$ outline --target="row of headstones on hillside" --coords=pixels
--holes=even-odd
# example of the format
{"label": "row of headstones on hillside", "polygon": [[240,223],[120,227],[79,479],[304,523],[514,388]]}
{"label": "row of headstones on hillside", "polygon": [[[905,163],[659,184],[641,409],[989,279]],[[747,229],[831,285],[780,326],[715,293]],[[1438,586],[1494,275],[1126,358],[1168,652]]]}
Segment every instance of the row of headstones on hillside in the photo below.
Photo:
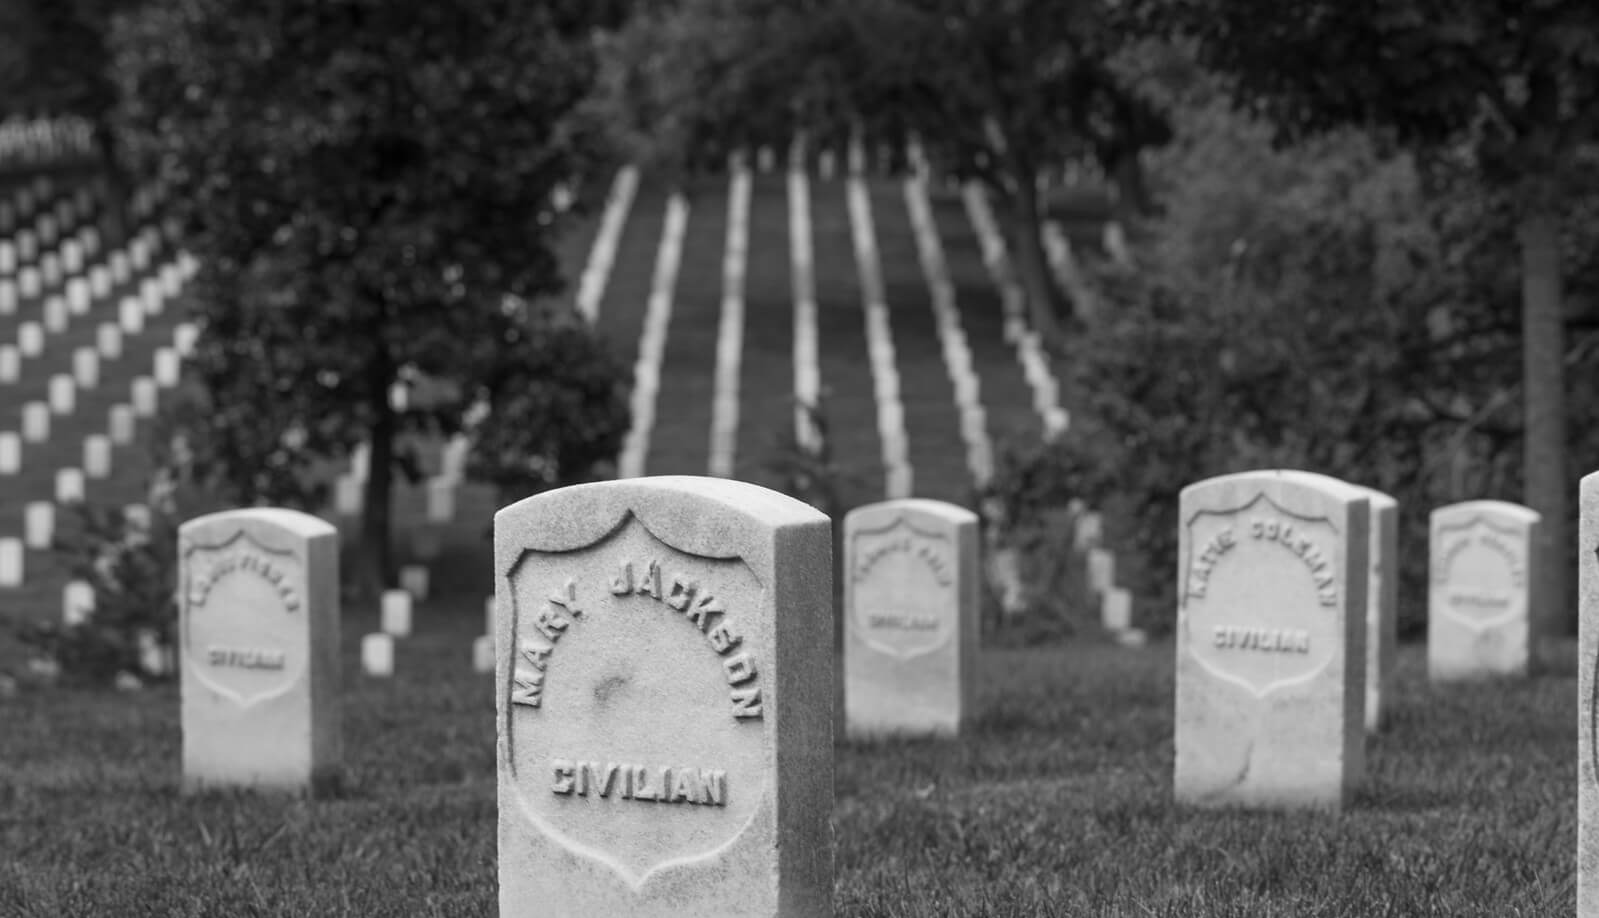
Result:
{"label": "row of headstones on hillside", "polygon": [[[155,416],[159,390],[178,384],[182,359],[191,352],[200,331],[195,324],[184,322],[174,329],[172,346],[155,349],[151,376],[136,376],[131,382],[128,402],[115,404],[108,411],[106,432],[85,436],[79,465],[56,468],[52,500],[32,500],[25,506],[23,538],[0,538],[0,587],[16,587],[24,583],[24,548],[48,549],[54,534],[56,505],[70,505],[85,500],[86,481],[110,477],[114,446],[132,443],[137,419]],[[45,444],[51,439],[52,419],[77,413],[79,393],[96,389],[101,385],[101,362],[122,357],[125,338],[143,333],[143,318],[161,314],[166,300],[177,293],[198,267],[195,261],[182,252],[177,258],[161,267],[159,281],[146,277],[143,296],[123,300],[119,324],[103,323],[96,328],[96,345],[73,350],[70,374],[55,374],[47,380],[46,401],[29,401],[21,405],[19,430],[0,430],[0,477],[15,476],[21,471],[24,444]],[[0,384],[16,383],[21,377],[23,359],[38,357],[44,351],[44,335],[37,323],[25,322],[19,328],[18,343],[0,345]],[[46,301],[46,316],[57,299]],[[91,304],[86,300],[81,311],[87,313]]]}
{"label": "row of headstones on hillside", "polygon": [[[756,485],[710,478],[664,477],[581,485],[530,497],[495,514],[493,608],[501,914],[526,914],[529,902],[559,913],[702,914],[716,902],[740,901],[748,914],[779,914],[779,903],[824,902],[830,893],[834,652],[831,521],[814,508]],[[1317,474],[1278,470],[1222,476],[1182,492],[1177,643],[1175,799],[1185,804],[1339,807],[1362,778],[1370,693],[1386,687],[1367,680],[1369,630],[1382,656],[1389,621],[1367,618],[1368,603],[1390,614],[1396,546],[1392,503],[1368,490]],[[340,765],[337,531],[327,522],[288,510],[248,509],[193,519],[179,532],[184,787],[243,786],[313,792],[338,778]],[[971,719],[976,647],[976,516],[941,502],[907,500],[857,509],[844,522],[844,691],[845,729],[851,734],[956,733]],[[1434,519],[1435,612],[1446,610],[1475,634],[1502,627],[1494,648],[1524,643],[1536,522],[1522,510],[1484,502],[1441,509]],[[1593,577],[1585,580],[1585,618],[1598,618]],[[1599,524],[1585,515],[1585,538]]]}
{"label": "row of headstones on hillside", "polygon": [[52,163],[67,159],[80,159],[94,155],[93,128],[89,121],[76,116],[26,117],[15,115],[0,122],[0,166],[7,167]]}
{"label": "row of headstones on hillside", "polygon": [[[0,315],[16,314],[21,303],[44,299],[46,321],[52,315],[82,315],[91,300],[105,300],[114,288],[129,284],[135,274],[147,271],[162,249],[162,231],[152,226],[138,232],[122,247],[114,247],[97,260],[101,249],[98,229],[87,224],[56,247],[35,255],[29,243],[35,238],[31,231],[21,231],[12,239],[0,240]],[[171,275],[182,268],[177,264],[163,266],[157,276],[141,280],[138,295],[146,301],[172,284]]]}

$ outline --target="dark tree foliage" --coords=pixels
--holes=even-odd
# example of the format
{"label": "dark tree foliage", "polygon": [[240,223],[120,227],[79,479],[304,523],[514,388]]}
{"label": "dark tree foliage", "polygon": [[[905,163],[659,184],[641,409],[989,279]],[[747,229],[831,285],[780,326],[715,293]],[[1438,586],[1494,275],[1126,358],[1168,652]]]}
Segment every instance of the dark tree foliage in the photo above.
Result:
{"label": "dark tree foliage", "polygon": [[837,145],[853,134],[901,148],[915,136],[938,172],[982,180],[1000,204],[1036,328],[1051,342],[1058,337],[1061,300],[1048,271],[1039,234],[1044,209],[1034,181],[1040,172],[1072,158],[1095,158],[1136,192],[1138,151],[1170,140],[1167,118],[1111,66],[1126,33],[1116,26],[1115,4],[1092,0],[1064,3],[1047,0],[810,0],[795,4],[764,0],[684,0],[655,7],[631,21],[606,54],[607,99],[616,119],[630,128],[640,151],[671,163],[718,162],[739,144],[782,143],[796,135]]}
{"label": "dark tree foliage", "polygon": [[[581,6],[494,0],[429,5],[367,0],[153,0],[115,31],[115,73],[123,94],[121,120],[140,171],[167,184],[185,243],[202,265],[192,301],[204,328],[189,370],[203,394],[204,421],[190,433],[194,468],[240,502],[312,503],[306,473],[365,439],[373,444],[361,539],[360,588],[371,591],[388,583],[389,508],[398,437],[414,431],[458,431],[471,403],[500,396],[506,363],[536,358],[538,336],[581,334],[517,305],[556,293],[562,284],[551,246],[566,219],[551,203],[552,191],[597,162],[597,130],[580,113],[596,73],[589,23]],[[625,424],[616,392],[606,397],[558,402],[539,431],[504,412],[493,414],[474,432],[503,451],[515,444],[560,455],[562,477],[583,478],[564,439],[569,432],[585,449]],[[566,386],[570,375],[585,392],[613,385],[615,367],[587,345],[565,349],[572,362],[547,360],[519,380],[526,390]],[[390,387],[418,374],[446,383],[451,397],[403,412],[391,407]]]}
{"label": "dark tree foliage", "polygon": [[1533,2],[1414,0],[1287,0],[1143,0],[1129,5],[1149,28],[1178,30],[1197,39],[1205,62],[1232,77],[1238,99],[1266,114],[1289,136],[1347,126],[1378,129],[1417,149],[1462,152],[1482,182],[1511,201],[1520,253],[1524,501],[1544,516],[1547,609],[1534,611],[1547,625],[1574,626],[1575,610],[1569,603],[1571,483],[1565,462],[1568,348],[1561,210],[1568,196],[1592,188],[1597,177],[1591,148],[1599,139],[1599,6],[1588,0],[1541,0]]}

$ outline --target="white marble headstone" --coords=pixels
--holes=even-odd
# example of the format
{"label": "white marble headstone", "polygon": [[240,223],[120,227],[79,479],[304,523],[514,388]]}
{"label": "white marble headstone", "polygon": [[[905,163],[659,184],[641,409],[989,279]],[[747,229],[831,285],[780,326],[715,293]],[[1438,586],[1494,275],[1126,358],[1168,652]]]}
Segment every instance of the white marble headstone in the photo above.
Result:
{"label": "white marble headstone", "polygon": [[22,357],[35,358],[41,355],[44,347],[45,333],[41,325],[33,321],[29,321],[19,324],[17,332],[17,347]]}
{"label": "white marble headstone", "polygon": [[66,504],[82,502],[85,498],[85,483],[83,470],[73,467],[67,467],[56,470],[54,496],[57,503]]}
{"label": "white marble headstone", "polygon": [[51,412],[60,415],[68,415],[74,413],[76,406],[76,385],[73,377],[68,374],[56,374],[51,376],[48,382],[48,402]]}
{"label": "white marble headstone", "polygon": [[111,470],[112,454],[110,438],[103,434],[92,434],[85,437],[83,447],[83,472],[90,479],[103,479],[109,476]]}
{"label": "white marble headstone", "polygon": [[1532,616],[1538,604],[1535,554],[1541,523],[1540,515],[1527,507],[1502,501],[1480,500],[1437,507],[1431,514],[1429,556],[1428,674],[1431,680],[1444,681],[1528,675],[1533,643]]}
{"label": "white marble headstone", "polygon": [[1338,809],[1347,803],[1364,773],[1365,646],[1370,506],[1363,491],[1331,477],[1289,470],[1266,470],[1216,477],[1186,487],[1180,497],[1175,754],[1175,798],[1191,805]]}
{"label": "white marble headstone", "polygon": [[412,594],[402,589],[384,590],[380,599],[380,627],[382,632],[394,637],[409,637],[412,630]]}
{"label": "white marble headstone", "polygon": [[212,787],[247,787],[314,794],[336,782],[341,762],[339,648],[338,534],[334,527],[310,515],[279,508],[248,508],[203,516],[183,524],[179,537],[183,788],[188,791]]}
{"label": "white marble headstone", "polygon": [[925,499],[901,499],[866,505],[849,512],[844,522],[844,679],[846,732],[852,735],[957,735],[974,714],[979,633],[977,515],[957,505]]}
{"label": "white marble headstone", "polygon": [[15,475],[20,471],[22,438],[15,432],[9,431],[0,431],[0,475]]}
{"label": "white marble headstone", "polygon": [[27,547],[38,550],[50,549],[55,528],[55,504],[49,501],[31,501],[24,507],[24,542]]}
{"label": "white marble headstone", "polygon": [[102,357],[109,360],[120,357],[122,350],[122,335],[120,327],[113,323],[106,322],[96,326],[96,348]]}
{"label": "white marble headstone", "polygon": [[368,676],[381,677],[391,677],[394,671],[394,636],[386,632],[368,633],[363,638],[361,648],[362,671]]}
{"label": "white marble headstone", "polygon": [[96,605],[96,596],[92,584],[82,580],[73,580],[64,585],[62,596],[62,624],[68,628],[87,622],[93,615]]}
{"label": "white marble headstone", "polygon": [[25,403],[22,407],[22,439],[28,442],[38,443],[48,441],[50,432],[50,406],[43,402],[34,401]]}
{"label": "white marble headstone", "polygon": [[88,347],[81,347],[74,350],[72,361],[72,377],[77,387],[85,389],[93,389],[98,386],[100,375],[99,356],[95,349]]}
{"label": "white marble headstone", "polygon": [[132,407],[124,404],[118,404],[111,407],[108,413],[108,434],[112,442],[119,445],[124,445],[132,442],[135,434],[135,419]]}
{"label": "white marble headstone", "polygon": [[0,539],[0,587],[17,587],[22,585],[24,580],[24,545],[21,539],[4,537]]}
{"label": "white marble headstone", "polygon": [[1599,689],[1599,471],[1583,477],[1580,486],[1580,519],[1578,531],[1578,584],[1579,606],[1578,671],[1578,777],[1576,912],[1577,918],[1592,918],[1599,913],[1599,697],[1595,697]]}
{"label": "white marble headstone", "polygon": [[1392,682],[1398,644],[1397,621],[1399,556],[1398,551],[1398,503],[1390,494],[1363,487],[1370,505],[1370,529],[1367,616],[1367,670],[1366,727],[1369,733],[1384,729],[1389,718],[1392,701]]}
{"label": "white marble headstone", "polygon": [[130,386],[130,400],[135,415],[139,417],[154,417],[158,409],[158,388],[154,379],[147,376],[139,376],[132,380]]}
{"label": "white marble headstone", "polygon": [[496,696],[498,727],[500,916],[547,915],[702,916],[804,916],[832,914],[832,722],[834,698],[830,523],[819,511],[792,498],[745,482],[695,477],[657,477],[579,485],[533,496],[501,510],[495,517],[495,565],[498,596]]}

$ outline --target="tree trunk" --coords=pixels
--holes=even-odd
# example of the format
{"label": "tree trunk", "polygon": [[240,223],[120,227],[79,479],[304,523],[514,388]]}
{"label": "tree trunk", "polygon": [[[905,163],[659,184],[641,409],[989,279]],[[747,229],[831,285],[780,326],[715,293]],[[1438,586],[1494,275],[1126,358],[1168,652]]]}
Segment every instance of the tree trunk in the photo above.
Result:
{"label": "tree trunk", "polygon": [[356,588],[358,596],[374,599],[392,584],[392,558],[390,539],[391,505],[394,459],[395,413],[389,401],[389,388],[394,376],[392,362],[379,333],[376,351],[369,369],[369,404],[373,418],[370,434],[370,453],[359,539],[356,550]]}
{"label": "tree trunk", "polygon": [[1572,550],[1568,534],[1569,485],[1565,459],[1565,352],[1559,221],[1553,206],[1545,197],[1529,201],[1520,219],[1519,233],[1522,261],[1522,309],[1525,413],[1524,446],[1524,500],[1528,506],[1542,515],[1541,570],[1532,573],[1538,577],[1542,609],[1531,610],[1535,652],[1541,638],[1560,632],[1575,633],[1576,615],[1568,600]]}
{"label": "tree trunk", "polygon": [[1016,175],[1015,206],[1011,215],[1011,227],[1018,278],[1026,295],[1029,318],[1048,348],[1057,349],[1061,342],[1061,299],[1050,272],[1041,237],[1042,222],[1036,185],[1030,172]]}
{"label": "tree trunk", "polygon": [[101,170],[107,184],[106,226],[102,227],[109,235],[108,245],[119,244],[128,237],[128,210],[131,196],[129,179],[122,166],[113,131],[101,120],[96,120],[93,129],[93,137],[100,163]]}

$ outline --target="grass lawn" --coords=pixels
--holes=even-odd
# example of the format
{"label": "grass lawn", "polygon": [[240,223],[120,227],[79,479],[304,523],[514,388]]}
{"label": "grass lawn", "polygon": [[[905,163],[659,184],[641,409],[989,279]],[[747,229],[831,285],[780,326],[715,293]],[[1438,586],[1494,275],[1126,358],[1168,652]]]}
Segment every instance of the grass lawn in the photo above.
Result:
{"label": "grass lawn", "polygon": [[[1067,648],[991,651],[983,655],[980,722],[963,740],[840,745],[835,750],[838,916],[1537,916],[1573,914],[1576,809],[1575,677],[1568,674],[1509,684],[1437,689],[1427,686],[1420,646],[1402,651],[1394,726],[1369,745],[1369,785],[1353,808],[1340,816],[1176,810],[1170,802],[1173,670],[1169,643],[1136,650],[1086,644]],[[29,691],[0,706],[0,916],[495,915],[495,797],[491,679],[469,672],[470,641],[481,626],[481,600],[472,597],[420,606],[416,635],[398,648],[396,679],[367,680],[356,665],[358,635],[377,623],[372,608],[346,609],[345,688],[346,787],[339,798],[309,803],[238,795],[178,796],[180,740],[175,686],[128,694]]]}

